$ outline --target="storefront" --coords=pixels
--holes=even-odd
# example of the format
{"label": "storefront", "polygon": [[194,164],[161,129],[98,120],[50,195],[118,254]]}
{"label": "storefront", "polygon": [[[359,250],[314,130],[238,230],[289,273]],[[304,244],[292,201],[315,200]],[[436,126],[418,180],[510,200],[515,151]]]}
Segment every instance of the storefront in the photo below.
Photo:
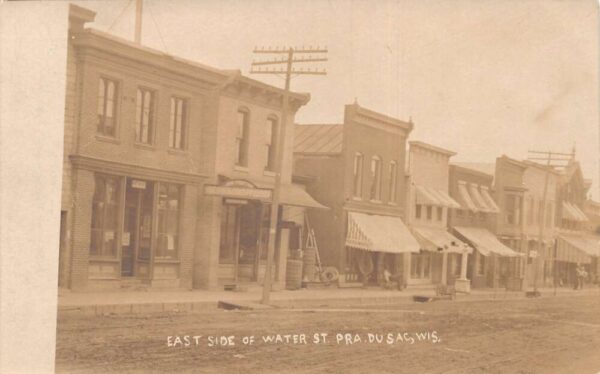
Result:
{"label": "storefront", "polygon": [[597,276],[597,269],[595,269],[600,255],[600,241],[598,236],[587,235],[582,233],[563,233],[558,236],[555,251],[548,256],[556,265],[555,273],[557,285],[562,286],[573,286],[576,281],[577,275],[577,266],[582,265],[588,274],[588,281],[593,281]]}

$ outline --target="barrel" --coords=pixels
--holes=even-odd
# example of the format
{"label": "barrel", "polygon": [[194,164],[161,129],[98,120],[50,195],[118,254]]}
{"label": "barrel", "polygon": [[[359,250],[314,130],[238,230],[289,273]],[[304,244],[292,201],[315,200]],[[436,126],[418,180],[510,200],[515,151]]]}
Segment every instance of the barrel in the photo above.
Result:
{"label": "barrel", "polygon": [[303,263],[302,260],[292,259],[287,259],[286,280],[286,289],[295,290],[301,288],[302,280],[302,267]]}
{"label": "barrel", "polygon": [[311,282],[315,280],[316,266],[316,250],[313,248],[305,248],[303,251],[303,278]]}

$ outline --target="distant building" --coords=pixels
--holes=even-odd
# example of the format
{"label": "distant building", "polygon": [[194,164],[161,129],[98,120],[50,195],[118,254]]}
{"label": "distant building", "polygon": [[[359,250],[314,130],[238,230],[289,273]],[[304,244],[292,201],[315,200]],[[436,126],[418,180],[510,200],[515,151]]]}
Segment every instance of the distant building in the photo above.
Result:
{"label": "distant building", "polygon": [[345,106],[343,124],[296,125],[294,153],[294,173],[314,177],[307,185],[307,191],[319,201],[332,210],[309,211],[310,222],[315,231],[321,259],[324,265],[336,267],[341,274],[340,283],[380,283],[385,269],[399,277],[403,276],[403,254],[418,251],[418,245],[403,222],[405,215],[405,162],[406,140],[414,124],[383,115],[361,107],[357,103]]}

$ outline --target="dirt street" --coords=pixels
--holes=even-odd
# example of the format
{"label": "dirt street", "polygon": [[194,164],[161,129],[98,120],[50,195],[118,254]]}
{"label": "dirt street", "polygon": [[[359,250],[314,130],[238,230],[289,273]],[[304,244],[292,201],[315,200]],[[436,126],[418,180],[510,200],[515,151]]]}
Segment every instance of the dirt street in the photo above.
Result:
{"label": "dirt street", "polygon": [[600,295],[589,296],[528,299],[513,301],[443,301],[397,305],[374,305],[353,309],[232,311],[91,317],[59,316],[56,367],[58,372],[147,372],[250,373],[545,373],[600,373]]}

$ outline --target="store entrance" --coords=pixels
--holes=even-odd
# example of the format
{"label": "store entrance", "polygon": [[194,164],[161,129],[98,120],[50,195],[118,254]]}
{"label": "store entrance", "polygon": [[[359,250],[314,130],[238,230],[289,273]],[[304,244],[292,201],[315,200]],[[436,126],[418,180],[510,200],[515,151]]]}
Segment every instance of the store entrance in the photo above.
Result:
{"label": "store entrance", "polygon": [[124,216],[124,224],[122,242],[121,275],[124,277],[134,277],[132,276],[144,277],[148,276],[149,270],[149,264],[152,245],[152,226],[154,191],[154,183],[142,180],[128,178],[125,197]]}

